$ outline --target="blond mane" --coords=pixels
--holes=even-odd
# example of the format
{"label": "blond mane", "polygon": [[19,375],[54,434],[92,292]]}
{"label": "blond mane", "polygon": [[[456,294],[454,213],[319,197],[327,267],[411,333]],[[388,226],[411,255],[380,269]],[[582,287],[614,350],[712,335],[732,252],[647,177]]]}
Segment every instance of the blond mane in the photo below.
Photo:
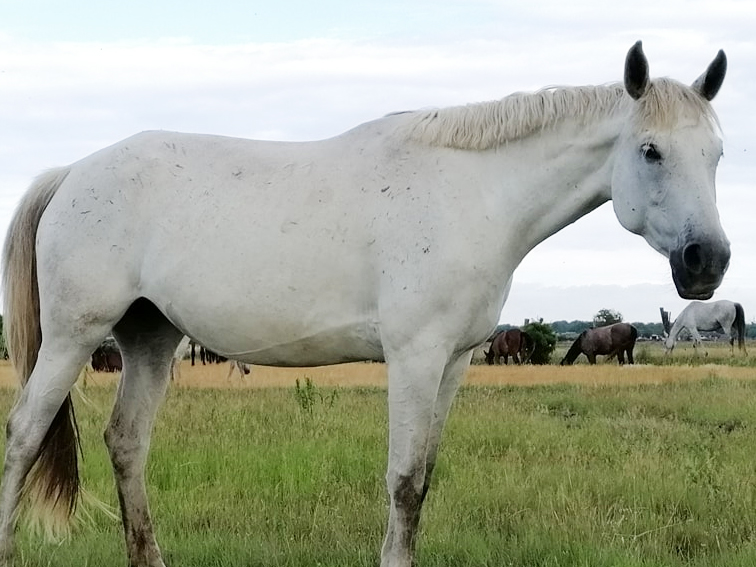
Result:
{"label": "blond mane", "polygon": [[408,126],[410,138],[431,145],[461,149],[484,150],[496,147],[558,124],[562,120],[572,118],[588,123],[619,112],[631,113],[637,129],[642,130],[672,128],[682,116],[702,116],[711,124],[718,124],[711,105],[692,88],[670,79],[663,78],[654,80],[647,93],[635,105],[620,82],[602,86],[560,87],[548,88],[532,93],[515,93],[500,100],[418,112],[414,113]]}

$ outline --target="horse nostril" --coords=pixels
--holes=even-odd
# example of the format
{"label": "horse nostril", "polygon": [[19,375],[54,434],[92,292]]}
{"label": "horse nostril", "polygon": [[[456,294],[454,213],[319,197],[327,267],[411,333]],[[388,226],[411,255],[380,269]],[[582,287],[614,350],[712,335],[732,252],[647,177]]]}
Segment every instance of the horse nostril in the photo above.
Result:
{"label": "horse nostril", "polygon": [[704,261],[702,253],[702,247],[698,244],[691,244],[684,249],[682,257],[685,267],[691,272],[695,274],[700,274],[704,269]]}

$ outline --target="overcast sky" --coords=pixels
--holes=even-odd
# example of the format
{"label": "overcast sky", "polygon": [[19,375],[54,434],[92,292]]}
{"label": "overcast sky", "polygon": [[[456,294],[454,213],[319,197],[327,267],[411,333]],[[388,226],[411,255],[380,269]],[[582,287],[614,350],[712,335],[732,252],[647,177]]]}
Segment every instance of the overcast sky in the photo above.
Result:
{"label": "overcast sky", "polygon": [[[751,0],[598,2],[585,0],[534,2],[484,0],[276,1],[132,1],[122,2],[3,0],[0,4],[0,233],[4,235],[13,209],[34,176],[46,168],[67,164],[141,130],[161,129],[279,140],[324,139],[392,111],[460,104],[501,98],[509,93],[552,85],[600,84],[621,79],[625,54],[634,41],[642,39],[653,76],[670,76],[688,84],[700,75],[721,47],[729,59],[728,76],[714,104],[722,125],[726,152],[718,173],[718,201],[724,227],[732,243],[731,267],[714,299],[731,299],[743,303],[748,321],[756,320],[756,232],[752,218],[756,207],[756,111],[756,3]],[[525,317],[552,320],[590,319],[601,307],[619,310],[628,321],[658,321],[660,305],[676,315],[687,303],[675,294],[667,261],[636,236],[622,230],[608,203],[537,247],[516,271],[512,290],[501,321],[520,324]]]}

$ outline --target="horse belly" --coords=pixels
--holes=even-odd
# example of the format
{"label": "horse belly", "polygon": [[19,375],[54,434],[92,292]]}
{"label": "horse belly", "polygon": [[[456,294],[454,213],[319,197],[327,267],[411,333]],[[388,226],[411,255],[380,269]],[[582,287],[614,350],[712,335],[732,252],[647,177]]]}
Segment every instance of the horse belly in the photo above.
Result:
{"label": "horse belly", "polygon": [[[224,269],[216,263],[208,270],[189,270],[168,275],[161,271],[159,277],[145,281],[144,293],[178,328],[212,350],[227,357],[255,364],[309,366],[382,358],[376,301],[371,291],[374,287],[362,277],[362,269],[346,261],[341,270],[335,266],[323,265],[323,273],[317,274],[302,263],[281,263],[269,268],[254,265]],[[173,279],[177,285],[165,284]]]}

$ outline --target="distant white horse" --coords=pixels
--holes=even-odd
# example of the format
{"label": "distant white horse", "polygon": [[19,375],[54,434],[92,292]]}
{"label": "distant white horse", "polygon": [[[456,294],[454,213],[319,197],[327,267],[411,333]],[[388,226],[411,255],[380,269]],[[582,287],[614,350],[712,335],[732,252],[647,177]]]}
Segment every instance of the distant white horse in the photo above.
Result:
{"label": "distant white horse", "polygon": [[692,88],[670,79],[651,80],[640,41],[627,52],[624,84],[555,88],[474,105],[389,115],[322,142],[280,143],[165,132],[144,132],[39,178],[23,198],[10,227],[4,253],[4,311],[11,357],[25,386],[9,420],[0,505],[0,555],[10,557],[20,495],[46,507],[46,517],[67,520],[76,507],[79,490],[75,422],[69,392],[93,350],[112,331],[123,353],[124,367],[106,439],[119,495],[130,566],[164,566],[152,525],[143,476],[154,418],[167,386],[171,359],[184,334],[225,356],[252,364],[304,366],[382,359],[388,363],[388,524],[381,555],[382,567],[410,567],[423,500],[429,487],[447,414],[468,367],[473,349],[487,339],[497,324],[515,268],[534,246],[611,198],[620,223],[669,258],[673,280],[684,299],[709,298],[721,281],[731,255],[715,204],[715,171],[723,148],[711,102],[721,87],[727,62],[721,51]]}
{"label": "distant white horse", "polygon": [[[180,367],[181,361],[185,359],[191,347],[191,341],[190,337],[185,336],[179,344],[174,353],[171,368],[171,378],[175,381],[179,381],[181,377],[181,372]],[[230,360],[229,371],[226,379],[230,380],[235,370],[237,369],[242,379],[251,372],[248,364],[237,360]]]}
{"label": "distant white horse", "polygon": [[229,360],[229,371],[227,376],[227,380],[230,380],[235,370],[238,370],[241,379],[245,379],[243,378],[251,372],[250,366],[243,362],[236,360]]}
{"label": "distant white horse", "polygon": [[174,353],[171,365],[171,379],[178,382],[181,377],[181,370],[180,368],[181,362],[186,357],[190,344],[191,339],[185,336],[180,342]]}
{"label": "distant white horse", "polygon": [[679,335],[683,330],[687,330],[693,338],[694,348],[701,346],[702,342],[700,331],[721,331],[730,335],[730,343],[734,353],[734,343],[737,338],[739,349],[745,353],[745,317],[742,305],[725,299],[713,302],[707,303],[696,301],[691,302],[680,314],[669,329],[665,329],[668,333],[665,343],[667,355],[672,351]]}

